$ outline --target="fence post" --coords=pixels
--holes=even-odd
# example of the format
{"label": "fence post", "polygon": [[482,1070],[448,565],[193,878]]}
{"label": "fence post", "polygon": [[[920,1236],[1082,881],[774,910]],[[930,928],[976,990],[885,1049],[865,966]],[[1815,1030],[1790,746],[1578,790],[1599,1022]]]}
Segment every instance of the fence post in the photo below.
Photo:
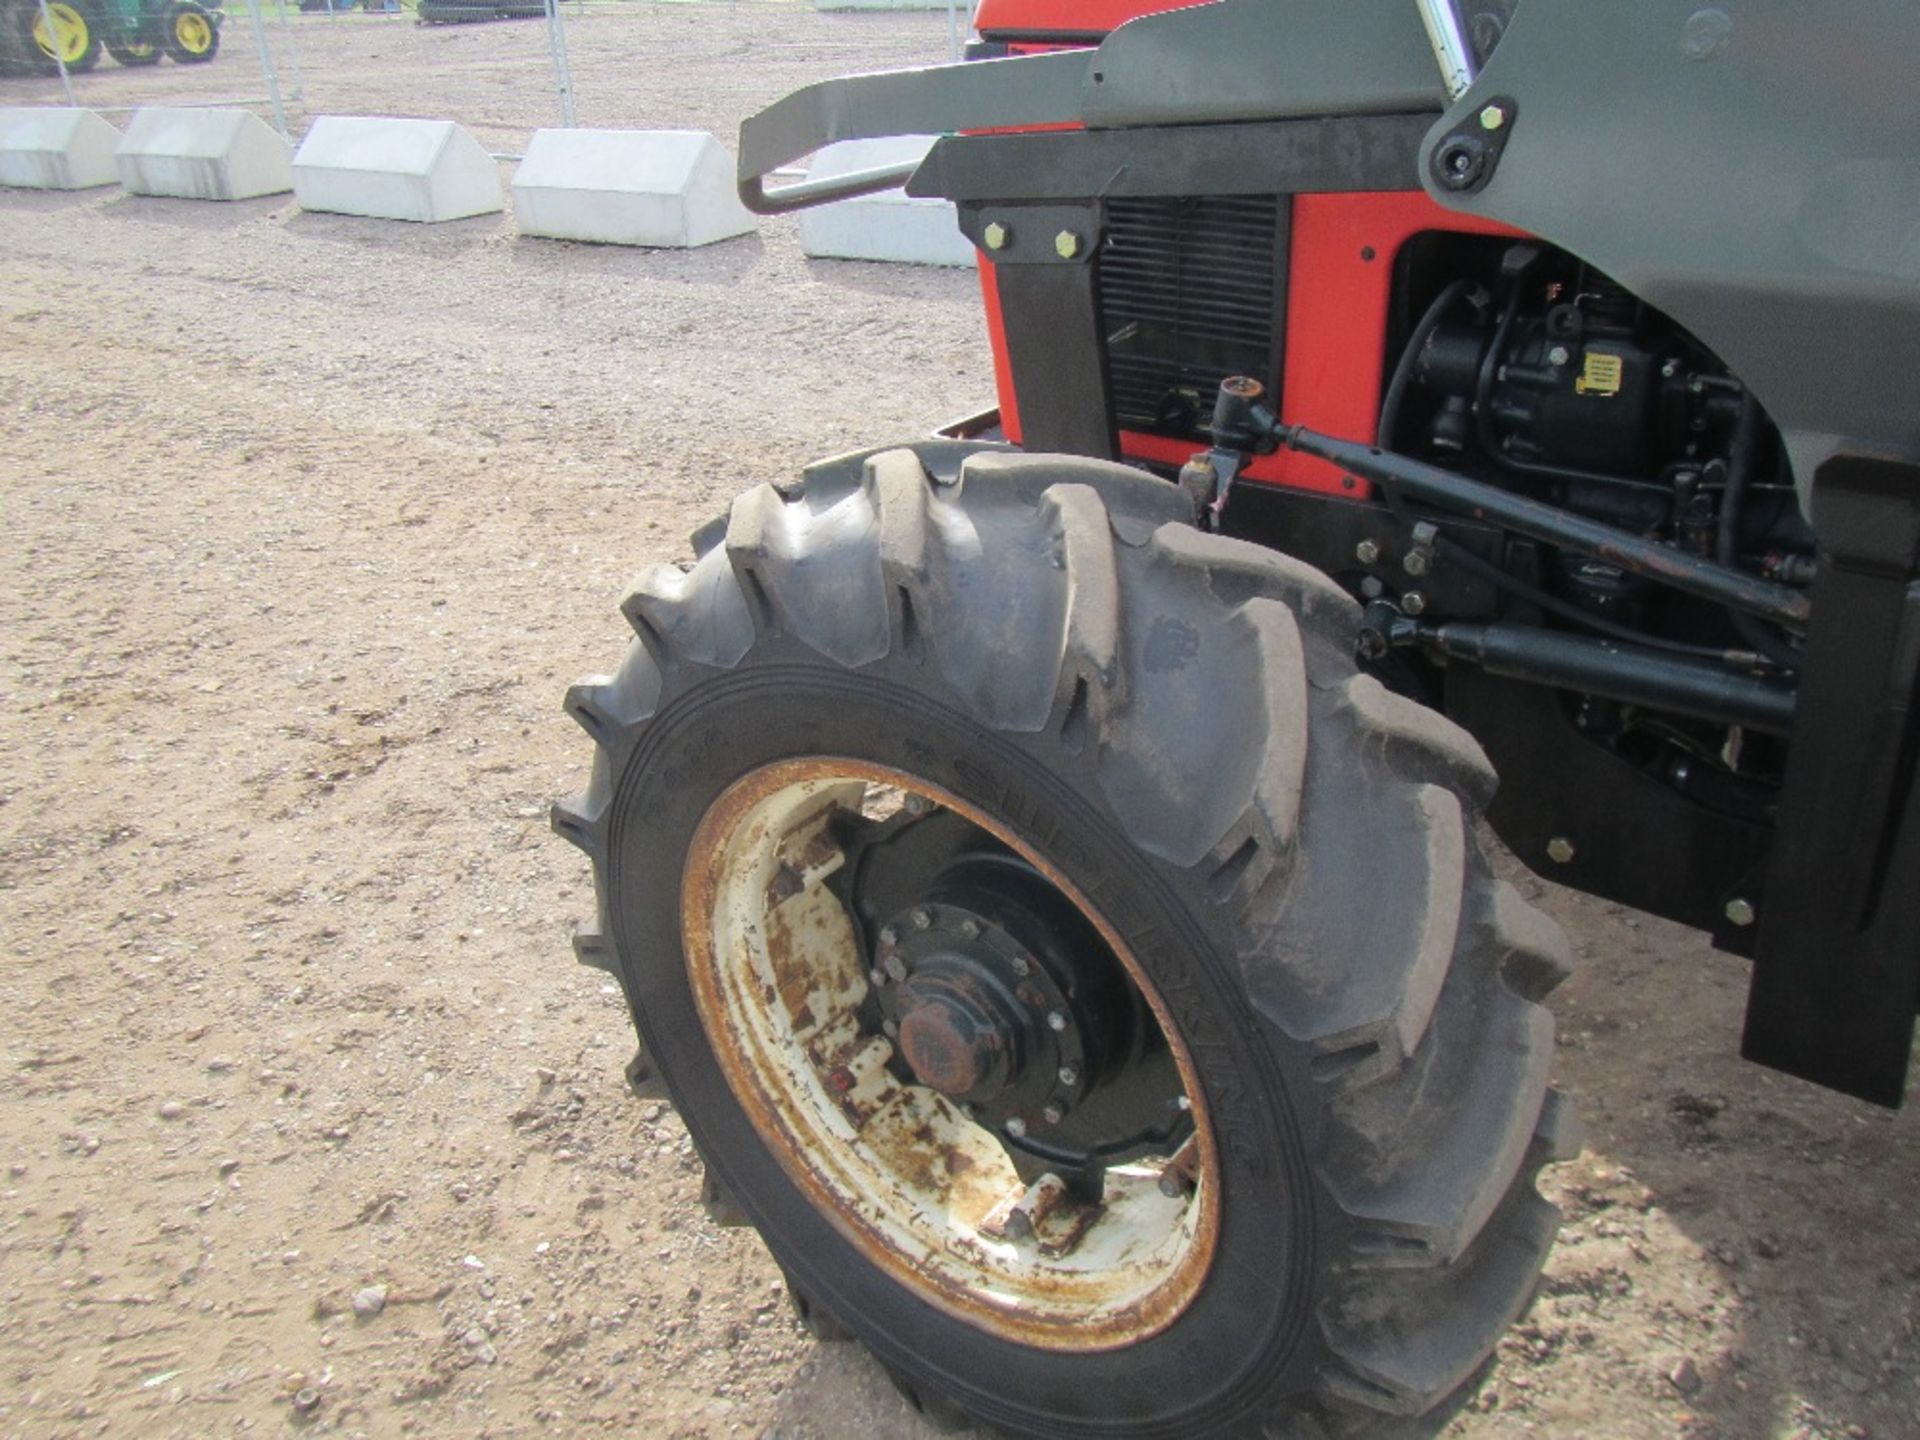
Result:
{"label": "fence post", "polygon": [[[46,0],[38,0],[38,8],[48,41],[48,45],[57,66],[68,107],[75,107],[76,101],[68,70],[64,58],[62,45]],[[31,52],[35,42],[30,27],[27,42],[27,58],[31,60]]]}
{"label": "fence post", "polygon": [[258,51],[263,74],[267,82],[276,128],[284,139],[291,140],[284,109],[277,72],[272,59],[261,14],[259,0],[248,0],[252,28]]}
{"label": "fence post", "polygon": [[559,99],[562,124],[567,128],[574,128],[577,122],[574,92],[570,76],[564,25],[558,0],[545,0],[545,10],[548,27],[556,87]]}
{"label": "fence post", "polygon": [[288,53],[293,82],[292,99],[297,103],[304,104],[304,80],[298,47],[289,13],[289,0],[276,0],[278,17],[282,34]]}

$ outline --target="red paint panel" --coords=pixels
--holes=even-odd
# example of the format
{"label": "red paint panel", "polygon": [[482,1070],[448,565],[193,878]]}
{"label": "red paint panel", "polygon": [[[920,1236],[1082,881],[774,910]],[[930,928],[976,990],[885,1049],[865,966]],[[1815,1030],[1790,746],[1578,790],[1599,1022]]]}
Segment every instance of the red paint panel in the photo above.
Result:
{"label": "red paint panel", "polygon": [[[1281,419],[1348,440],[1373,442],[1385,378],[1387,326],[1395,259],[1408,239],[1428,231],[1518,236],[1519,231],[1443,209],[1421,191],[1301,195],[1293,199]],[[1287,451],[1254,459],[1240,474],[1249,479],[1364,499],[1371,488],[1325,462]],[[1018,444],[1021,432],[993,266],[982,258],[980,273],[1003,428],[1008,439]],[[1198,448],[1191,441],[1124,431],[1120,438],[1124,457],[1177,467]]]}
{"label": "red paint panel", "polygon": [[1103,34],[1140,15],[1181,8],[1194,0],[982,0],[974,14],[973,29],[986,38],[997,33],[1031,35],[1053,32],[1072,35]]}

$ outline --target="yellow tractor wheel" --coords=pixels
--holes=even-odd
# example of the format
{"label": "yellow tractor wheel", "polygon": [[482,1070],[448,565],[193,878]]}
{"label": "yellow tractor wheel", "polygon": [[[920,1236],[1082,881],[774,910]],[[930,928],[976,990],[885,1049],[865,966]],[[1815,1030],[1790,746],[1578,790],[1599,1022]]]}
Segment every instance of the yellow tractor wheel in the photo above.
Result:
{"label": "yellow tractor wheel", "polygon": [[204,63],[214,58],[219,46],[219,30],[210,12],[196,0],[180,0],[167,11],[163,33],[163,43],[167,54],[180,64]]}
{"label": "yellow tractor wheel", "polygon": [[21,11],[26,22],[27,53],[36,68],[52,74],[63,65],[68,72],[85,72],[97,64],[102,49],[92,12],[79,0],[48,0],[43,14],[37,0],[28,0]]}

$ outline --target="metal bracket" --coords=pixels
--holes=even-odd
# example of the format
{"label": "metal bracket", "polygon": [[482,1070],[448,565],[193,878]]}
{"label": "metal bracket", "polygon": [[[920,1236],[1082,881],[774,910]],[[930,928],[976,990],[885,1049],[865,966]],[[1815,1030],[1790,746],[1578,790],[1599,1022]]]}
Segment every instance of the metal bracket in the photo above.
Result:
{"label": "metal bracket", "polygon": [[1920,620],[1920,465],[1843,455],[1821,466],[1815,477],[1813,521],[1822,547],[1798,711],[1769,868],[1741,1053],[1748,1058],[1885,1106],[1903,1099],[1920,982]]}

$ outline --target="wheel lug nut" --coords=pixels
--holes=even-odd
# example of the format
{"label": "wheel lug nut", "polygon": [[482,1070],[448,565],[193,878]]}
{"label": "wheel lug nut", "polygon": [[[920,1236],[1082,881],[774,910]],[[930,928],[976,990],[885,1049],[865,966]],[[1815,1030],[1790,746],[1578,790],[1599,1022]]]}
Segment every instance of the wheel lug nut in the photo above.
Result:
{"label": "wheel lug nut", "polygon": [[870,981],[876,987],[885,985],[889,977],[883,969],[876,967],[870,971]]}
{"label": "wheel lug nut", "polygon": [[970,919],[961,922],[960,931],[964,937],[970,939],[976,938],[981,934],[981,929],[977,921]]}
{"label": "wheel lug nut", "polygon": [[1061,1066],[1057,1072],[1057,1079],[1062,1086],[1072,1086],[1077,1084],[1079,1077],[1076,1069],[1070,1066]]}
{"label": "wheel lug nut", "polygon": [[903,801],[903,808],[910,815],[918,817],[927,813],[931,807],[930,803],[925,797],[915,793],[909,793]]}
{"label": "wheel lug nut", "polygon": [[896,981],[904,980],[908,972],[904,961],[898,954],[888,955],[884,965],[886,974]]}
{"label": "wheel lug nut", "polygon": [[929,928],[931,924],[931,914],[926,908],[919,908],[912,912],[911,919],[915,928],[923,930]]}
{"label": "wheel lug nut", "polygon": [[1012,972],[1017,976],[1025,977],[1030,971],[1030,961],[1023,955],[1015,955],[1009,962]]}
{"label": "wheel lug nut", "polygon": [[879,933],[878,939],[881,947],[891,947],[897,942],[898,936],[897,931],[890,926],[882,929]]}
{"label": "wheel lug nut", "polygon": [[882,1031],[889,1038],[896,1038],[898,1034],[898,1024],[890,1018],[882,1021]]}
{"label": "wheel lug nut", "polygon": [[1042,1116],[1048,1125],[1058,1125],[1065,1117],[1065,1110],[1058,1103],[1050,1103],[1043,1109]]}
{"label": "wheel lug nut", "polygon": [[1024,1120],[1017,1115],[1006,1120],[1004,1127],[1007,1134],[1016,1138],[1024,1136],[1027,1131],[1027,1126]]}
{"label": "wheel lug nut", "polygon": [[1048,1012],[1046,1020],[1049,1029],[1057,1033],[1064,1032],[1068,1025],[1067,1017],[1061,1012],[1056,1010]]}

